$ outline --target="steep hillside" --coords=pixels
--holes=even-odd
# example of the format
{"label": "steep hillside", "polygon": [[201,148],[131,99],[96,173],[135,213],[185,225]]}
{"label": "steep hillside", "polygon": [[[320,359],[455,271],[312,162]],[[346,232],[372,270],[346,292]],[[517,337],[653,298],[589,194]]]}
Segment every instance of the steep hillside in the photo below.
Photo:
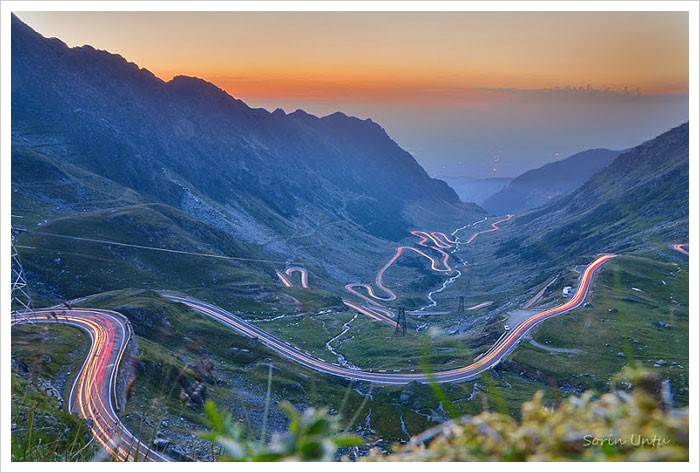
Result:
{"label": "steep hillside", "polygon": [[[374,269],[374,263],[401,239],[410,238],[409,229],[425,227],[448,231],[480,218],[485,212],[475,205],[463,203],[445,182],[430,178],[413,157],[394,142],[378,124],[337,113],[320,118],[299,110],[289,114],[251,108],[210,83],[196,78],[179,76],[167,83],[119,56],[87,46],[70,48],[57,39],[46,39],[13,16],[12,21],[12,155],[13,214],[24,216],[23,224],[31,230],[40,225],[51,228],[55,219],[71,217],[70,224],[55,223],[72,235],[94,235],[103,232],[101,211],[130,215],[118,227],[112,226],[104,237],[117,241],[118,234],[134,242],[143,231],[133,226],[145,223],[153,234],[156,221],[171,227],[173,214],[191,222],[173,233],[183,240],[170,239],[171,246],[280,262],[300,262],[312,270],[315,284],[342,283],[369,275]],[[57,240],[42,236],[40,250],[26,252],[50,259],[63,250]],[[276,283],[270,265],[248,265],[245,269]],[[48,271],[44,265],[27,262],[40,273]],[[106,281],[110,268],[104,267],[101,279]],[[129,273],[148,275],[135,266]],[[157,268],[157,274],[166,275],[169,268]],[[80,286],[53,281],[64,288]],[[144,212],[156,212],[152,222]]]}
{"label": "steep hillside", "polygon": [[536,169],[528,171],[512,180],[506,187],[492,195],[481,203],[486,210],[497,215],[520,212],[547,204],[573,191],[587,180],[594,174],[613,162],[620,152],[604,149],[593,149],[578,153],[568,158],[548,164]]}
{"label": "steep hillside", "polygon": [[686,123],[622,154],[610,165],[595,175],[575,192],[553,204],[516,219],[514,226],[521,236],[509,240],[501,246],[500,254],[516,253],[525,259],[536,260],[545,256],[556,258],[601,252],[632,251],[658,244],[687,241],[689,210],[689,173],[688,124]]}
{"label": "steep hillside", "polygon": [[[384,129],[370,120],[362,120],[337,113],[319,119],[300,110],[288,115],[279,109],[273,113],[251,108],[210,83],[195,78],[178,76],[167,83],[119,56],[85,46],[71,49],[57,39],[46,40],[13,16],[12,23],[12,103],[14,139],[19,142],[51,141],[60,158],[161,202],[184,209],[193,205],[210,209],[222,206],[234,221],[241,212],[259,222],[270,219],[289,225],[289,221],[313,211],[352,222],[377,237],[400,239],[413,223],[402,213],[411,202],[441,204],[451,216],[479,212],[478,207],[465,207],[446,183],[430,178],[415,160],[388,137]],[[251,241],[264,229],[239,229],[238,236]],[[199,194],[206,200],[196,203]]]}

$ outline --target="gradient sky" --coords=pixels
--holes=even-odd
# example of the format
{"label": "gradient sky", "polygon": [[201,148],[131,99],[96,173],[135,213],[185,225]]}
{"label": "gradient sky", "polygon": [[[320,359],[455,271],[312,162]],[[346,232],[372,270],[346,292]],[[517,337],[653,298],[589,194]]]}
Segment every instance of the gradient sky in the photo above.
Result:
{"label": "gradient sky", "polygon": [[292,111],[299,108],[321,116],[338,110],[379,122],[400,145],[412,153],[431,175],[511,176],[591,147],[621,149],[638,144],[688,119],[688,13],[648,12],[201,12],[20,12],[16,14],[43,35],[58,37],[72,46],[89,44],[124,56],[165,80],[181,74],[206,78],[254,107]]}

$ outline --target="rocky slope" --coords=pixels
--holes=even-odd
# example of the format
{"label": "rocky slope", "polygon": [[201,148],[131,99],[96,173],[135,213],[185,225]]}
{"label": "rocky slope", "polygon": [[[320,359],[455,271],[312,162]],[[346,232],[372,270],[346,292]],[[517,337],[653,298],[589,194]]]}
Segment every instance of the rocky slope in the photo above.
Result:
{"label": "rocky slope", "polygon": [[[112,208],[155,203],[184,213],[202,225],[213,227],[213,231],[198,230],[198,241],[211,252],[226,251],[201,235],[220,231],[242,242],[235,256],[246,256],[246,244],[257,258],[314,264],[322,279],[344,280],[366,274],[368,261],[357,254],[371,258],[407,235],[410,228],[428,226],[442,230],[452,230],[485,214],[477,205],[463,203],[445,182],[430,178],[413,157],[394,142],[378,124],[337,113],[320,118],[299,110],[292,113],[254,109],[210,83],[196,78],[179,76],[167,82],[119,56],[87,46],[70,48],[59,40],[44,38],[13,16],[12,21],[12,72],[13,213],[21,203],[29,220],[51,225],[52,218]],[[25,167],[38,166],[41,189],[27,184],[26,177],[38,175]],[[84,227],[73,230],[85,236],[95,234],[88,218]]]}

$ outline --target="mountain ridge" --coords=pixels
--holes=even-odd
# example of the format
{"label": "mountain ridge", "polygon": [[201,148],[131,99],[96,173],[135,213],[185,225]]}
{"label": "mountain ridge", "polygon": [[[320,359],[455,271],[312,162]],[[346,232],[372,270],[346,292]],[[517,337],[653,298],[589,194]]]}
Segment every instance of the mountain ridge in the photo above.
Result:
{"label": "mountain ridge", "polygon": [[514,221],[520,235],[528,236],[512,238],[501,245],[500,254],[517,253],[526,260],[535,260],[553,254],[555,259],[593,253],[622,251],[688,240],[689,200],[689,147],[688,122],[620,154],[609,166],[602,169],[572,193],[553,203],[523,215]]}
{"label": "mountain ridge", "polygon": [[[119,56],[87,46],[68,48],[63,42],[52,43],[25,26],[17,31],[33,34],[13,34],[13,110],[16,123],[30,122],[39,116],[45,123],[53,121],[79,145],[79,153],[88,155],[82,164],[105,176],[104,161],[97,158],[90,148],[101,146],[100,139],[107,141],[103,154],[114,159],[121,158],[127,165],[113,170],[117,181],[149,192],[156,184],[158,196],[165,196],[172,205],[181,196],[172,182],[155,177],[157,169],[136,170],[131,156],[138,154],[148,157],[167,155],[173,172],[202,181],[198,166],[172,149],[175,144],[183,147],[183,154],[198,155],[199,163],[208,159],[207,165],[229,174],[226,178],[253,187],[263,196],[270,190],[276,195],[265,202],[284,216],[295,216],[294,200],[306,197],[313,201],[313,194],[294,189],[294,182],[311,181],[318,175],[335,186],[358,190],[390,207],[384,216],[399,221],[401,202],[425,197],[461,207],[456,193],[445,184],[429,177],[416,161],[390,138],[382,127],[370,120],[361,120],[338,112],[319,118],[300,110],[284,116],[249,107],[215,85],[198,78],[178,76],[167,82]],[[253,174],[252,165],[273,158],[279,166],[285,160],[299,175],[297,179],[286,178],[284,184],[268,172],[264,183],[256,183],[256,177],[266,174],[260,165]],[[33,84],[42,71],[28,71],[38,63],[54,81],[50,91]],[[198,187],[217,200],[223,199],[218,181]],[[320,167],[312,172],[297,172],[305,166],[331,162],[335,168]],[[84,143],[78,133],[84,129],[93,136]],[[164,139],[171,131],[165,127],[174,123],[174,138]],[[34,60],[38,53],[53,52],[41,61]],[[153,159],[140,159],[138,165],[155,164]],[[191,140],[208,142],[198,150]],[[68,78],[76,80],[76,90],[71,90]],[[418,196],[411,191],[418,185],[423,194]],[[61,120],[46,116],[52,113],[62,114]],[[155,182],[144,182],[144,175],[150,175]],[[13,16],[13,27],[22,23]],[[128,142],[115,135],[128,135]],[[118,82],[119,87],[111,87],[111,82]]]}
{"label": "mountain ridge", "polygon": [[[409,229],[425,227],[448,231],[486,214],[477,205],[464,204],[445,182],[431,178],[409,153],[402,149],[376,121],[348,116],[339,111],[320,118],[301,110],[289,113],[252,108],[214,84],[198,78],[180,75],[167,82],[119,55],[86,46],[70,48],[59,39],[46,39],[12,16],[12,115],[13,177],[18,166],[46,165],[56,168],[55,176],[67,170],[86,176],[73,182],[69,192],[18,186],[13,197],[25,207],[46,209],[53,216],[66,217],[76,212],[105,210],[104,204],[94,204],[79,196],[96,179],[108,179],[115,190],[109,195],[133,194],[128,200],[113,199],[114,205],[131,205],[144,202],[164,204],[249,245],[256,245],[257,258],[302,261],[315,268],[320,279],[346,282],[372,271],[356,255],[372,258],[402,239],[410,238]],[[75,230],[89,235],[96,229],[87,227]],[[40,157],[27,157],[27,149],[40,153]],[[100,219],[79,219],[88,226]],[[313,235],[311,242],[296,235]]]}
{"label": "mountain ridge", "polygon": [[622,152],[601,148],[594,148],[577,153],[561,160],[548,163],[538,168],[530,170],[516,177],[503,189],[497,192],[482,202],[485,209],[495,214],[506,213],[517,213],[544,205],[573,191],[599,170],[610,164]]}

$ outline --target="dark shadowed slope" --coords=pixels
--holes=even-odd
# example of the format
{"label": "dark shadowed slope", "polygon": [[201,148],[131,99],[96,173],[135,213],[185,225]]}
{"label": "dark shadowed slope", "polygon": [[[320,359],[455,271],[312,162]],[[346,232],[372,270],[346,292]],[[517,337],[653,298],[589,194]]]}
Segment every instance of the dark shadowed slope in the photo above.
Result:
{"label": "dark shadowed slope", "polygon": [[[13,213],[25,216],[24,224],[31,229],[43,228],[94,239],[133,242],[143,238],[149,246],[185,249],[236,257],[305,264],[317,283],[345,282],[372,272],[377,259],[414,228],[448,231],[480,218],[486,213],[476,205],[463,203],[446,183],[433,178],[376,123],[337,113],[320,118],[298,110],[290,114],[253,109],[210,83],[196,78],[179,76],[165,82],[120,56],[86,46],[71,49],[58,39],[46,39],[13,16],[12,21],[12,155]],[[120,251],[124,282],[143,275],[141,286],[148,287],[149,275],[158,274],[167,279],[171,268],[145,262],[142,250],[110,248],[107,261]],[[30,242],[40,244],[26,263],[40,280],[48,277],[44,260],[55,260],[67,241],[41,235]],[[273,265],[242,262],[235,266],[275,283]],[[90,280],[118,282],[109,263],[90,267],[101,276]],[[60,289],[82,287],[69,280],[50,283],[65,296],[78,296]],[[82,243],[76,249],[76,258],[97,250]],[[202,260],[193,261],[190,276],[202,272]],[[118,225],[107,225],[113,211],[123,217]],[[112,290],[113,286],[89,289]]]}
{"label": "dark shadowed slope", "polygon": [[[45,39],[15,17],[12,18],[12,112],[14,141],[27,144],[52,143],[52,152],[63,160],[114,181],[151,199],[183,209],[196,207],[200,212],[228,210],[248,217],[266,227],[289,224],[289,220],[312,213],[349,221],[368,233],[382,238],[399,239],[414,224],[412,203],[427,209],[443,208],[447,217],[480,213],[479,208],[462,204],[453,190],[443,182],[429,177],[412,156],[398,146],[378,124],[337,113],[319,119],[300,110],[290,114],[253,109],[210,83],[194,78],[181,76],[165,82],[119,56],[85,46],[71,49],[57,39]],[[240,231],[240,236],[251,240],[253,231]]]}
{"label": "dark shadowed slope", "polygon": [[549,203],[575,190],[595,173],[612,163],[621,152],[604,149],[591,149],[574,155],[568,158],[548,164],[536,169],[528,171],[512,180],[506,187],[482,202],[483,207],[490,212],[497,215],[508,213],[516,213],[535,208]]}

